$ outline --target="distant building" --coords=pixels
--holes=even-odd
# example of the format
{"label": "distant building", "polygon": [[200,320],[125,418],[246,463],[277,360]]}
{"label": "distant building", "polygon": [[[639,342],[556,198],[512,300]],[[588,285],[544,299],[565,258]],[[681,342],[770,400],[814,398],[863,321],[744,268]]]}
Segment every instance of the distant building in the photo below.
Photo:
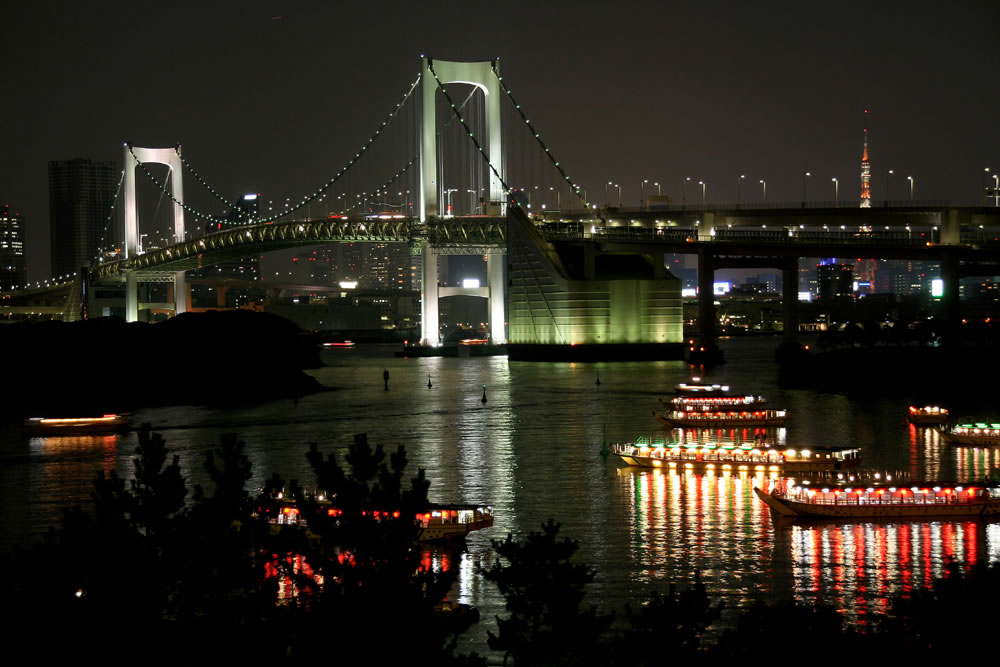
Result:
{"label": "distant building", "polygon": [[70,275],[89,265],[104,248],[98,247],[103,243],[111,243],[113,230],[109,226],[109,217],[116,190],[120,181],[120,168],[113,162],[78,159],[49,162],[50,231],[51,235],[51,269],[53,277]]}
{"label": "distant building", "polygon": [[9,289],[13,287],[23,285],[26,281],[25,263],[23,242],[24,236],[24,219],[20,213],[10,211],[8,204],[3,204],[0,208],[0,289]]}
{"label": "distant building", "polygon": [[849,299],[853,297],[853,285],[854,281],[853,270],[853,265],[843,264],[821,264],[817,266],[818,295],[820,300],[838,300]]}
{"label": "distant building", "polygon": [[[254,281],[260,279],[260,254],[221,262],[192,271],[192,275],[200,277],[225,278]],[[206,234],[218,232],[255,223],[258,217],[260,195],[254,193],[244,195],[235,201],[228,212],[218,218],[225,221],[209,222],[204,230]]]}

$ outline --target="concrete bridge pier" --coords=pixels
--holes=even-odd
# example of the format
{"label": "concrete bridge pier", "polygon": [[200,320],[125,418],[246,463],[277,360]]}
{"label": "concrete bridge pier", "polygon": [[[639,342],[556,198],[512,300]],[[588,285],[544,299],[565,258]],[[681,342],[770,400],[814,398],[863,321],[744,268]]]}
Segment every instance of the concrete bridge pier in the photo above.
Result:
{"label": "concrete bridge pier", "polygon": [[423,241],[421,245],[422,263],[421,298],[421,345],[434,347],[440,345],[439,304],[439,285],[438,253],[431,245],[429,241]]}
{"label": "concrete bridge pier", "polygon": [[723,353],[718,348],[715,341],[715,330],[716,318],[714,306],[714,285],[715,257],[709,248],[702,247],[698,249],[698,339],[687,347],[686,354],[688,363],[699,365],[710,365],[724,363]]}
{"label": "concrete bridge pier", "polygon": [[138,277],[135,271],[125,271],[125,320],[130,323],[138,321]]}
{"label": "concrete bridge pier", "polygon": [[506,343],[505,316],[505,297],[506,287],[504,279],[504,264],[507,256],[499,253],[487,253],[487,284],[489,292],[488,307],[490,326],[491,344],[498,345]]}
{"label": "concrete bridge pier", "polygon": [[781,267],[782,275],[783,330],[783,346],[798,347],[798,288],[799,258],[793,257],[784,260]]}

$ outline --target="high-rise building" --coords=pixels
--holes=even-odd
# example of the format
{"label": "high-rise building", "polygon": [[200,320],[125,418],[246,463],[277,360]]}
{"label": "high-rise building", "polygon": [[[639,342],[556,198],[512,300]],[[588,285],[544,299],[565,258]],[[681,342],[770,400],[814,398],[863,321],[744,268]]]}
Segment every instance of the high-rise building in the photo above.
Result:
{"label": "high-rise building", "polygon": [[817,278],[819,294],[819,299],[823,301],[849,299],[853,297],[853,285],[854,281],[852,265],[831,263],[817,265]]}
{"label": "high-rise building", "polygon": [[103,243],[110,243],[113,239],[109,218],[116,190],[120,181],[120,170],[114,162],[77,159],[49,162],[50,231],[51,237],[51,270],[54,277],[69,276],[90,264],[103,248],[98,247]]}
{"label": "high-rise building", "polygon": [[7,204],[3,204],[0,208],[0,289],[10,289],[14,287],[23,285],[26,281],[25,262],[23,242],[24,236],[24,219],[20,213],[12,212]]}
{"label": "high-rise building", "polygon": [[871,193],[870,189],[871,175],[868,147],[867,122],[867,116],[868,110],[865,109],[863,152],[861,163],[861,183],[860,208],[870,208],[871,204]]}

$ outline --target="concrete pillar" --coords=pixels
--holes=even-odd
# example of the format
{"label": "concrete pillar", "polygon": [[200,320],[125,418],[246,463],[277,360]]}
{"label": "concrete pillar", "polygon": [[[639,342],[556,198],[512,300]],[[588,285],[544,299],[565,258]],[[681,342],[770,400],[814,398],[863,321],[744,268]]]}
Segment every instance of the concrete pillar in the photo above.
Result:
{"label": "concrete pillar", "polygon": [[173,298],[174,306],[174,316],[187,312],[188,296],[188,292],[185,272],[181,271],[174,274]]}
{"label": "concrete pillar", "polygon": [[715,321],[714,298],[714,259],[710,250],[703,247],[698,251],[698,281],[699,345],[708,349],[714,347],[715,343],[714,334]]}
{"label": "concrete pillar", "polygon": [[495,345],[506,343],[505,322],[505,300],[506,284],[504,280],[504,265],[506,261],[506,256],[498,253],[488,253],[487,258],[487,285],[489,289],[488,305],[490,324],[491,342]]}
{"label": "concrete pillar", "polygon": [[135,272],[129,271],[125,271],[125,316],[126,322],[134,322],[138,321],[138,282]]}
{"label": "concrete pillar", "polygon": [[[179,148],[156,148],[130,147],[125,143],[124,148],[124,208],[125,230],[124,257],[128,258],[137,254],[139,237],[136,195],[136,171],[139,167],[139,162],[161,164],[169,166],[171,178],[171,192],[176,200],[183,202],[183,190],[182,167],[180,159]],[[185,239],[184,218],[184,209],[174,203],[174,242],[181,242]]]}
{"label": "concrete pillar", "polygon": [[703,215],[702,219],[698,225],[697,234],[698,241],[713,241],[715,237],[715,213],[706,211]]}
{"label": "concrete pillar", "polygon": [[429,241],[422,241],[422,252],[421,308],[421,345],[430,346],[436,346],[440,344],[440,334],[438,300],[438,252],[432,248]]}
{"label": "concrete pillar", "polygon": [[943,244],[956,245],[961,242],[961,227],[959,219],[959,213],[957,209],[948,209],[941,214],[940,229],[940,242]]}
{"label": "concrete pillar", "polygon": [[960,344],[961,324],[961,316],[959,299],[960,285],[960,262],[957,256],[951,251],[947,251],[942,254],[941,265],[943,288],[940,315],[943,325],[943,343],[948,346],[956,346]]}
{"label": "concrete pillar", "polygon": [[782,270],[783,331],[783,343],[787,345],[796,345],[798,341],[798,258],[789,258],[783,263]]}

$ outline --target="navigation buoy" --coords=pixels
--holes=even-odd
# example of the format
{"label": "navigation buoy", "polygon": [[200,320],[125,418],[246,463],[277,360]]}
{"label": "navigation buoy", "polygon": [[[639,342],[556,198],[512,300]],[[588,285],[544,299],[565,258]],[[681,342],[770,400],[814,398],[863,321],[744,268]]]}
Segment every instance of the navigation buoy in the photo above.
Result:
{"label": "navigation buoy", "polygon": [[428,378],[427,387],[430,388],[432,387],[431,377],[430,374],[428,374]]}
{"label": "navigation buoy", "polygon": [[487,401],[486,390],[486,386],[484,383],[483,388],[483,395],[481,401],[484,405]]}

